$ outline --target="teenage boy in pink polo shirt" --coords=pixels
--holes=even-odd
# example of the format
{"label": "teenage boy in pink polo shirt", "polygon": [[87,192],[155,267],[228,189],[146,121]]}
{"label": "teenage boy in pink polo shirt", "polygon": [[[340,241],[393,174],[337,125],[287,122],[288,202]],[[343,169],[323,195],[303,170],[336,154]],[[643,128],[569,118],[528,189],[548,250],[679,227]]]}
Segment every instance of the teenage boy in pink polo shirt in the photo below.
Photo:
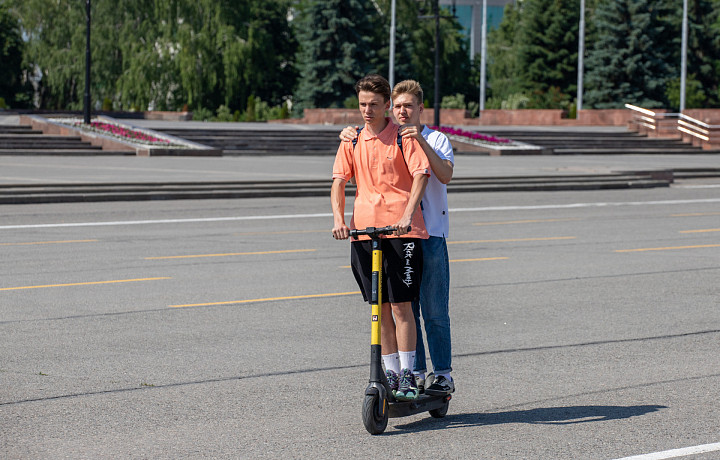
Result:
{"label": "teenage boy in pink polo shirt", "polygon": [[[355,87],[365,125],[356,145],[343,141],[338,149],[333,168],[333,182],[331,190],[331,203],[334,219],[332,234],[335,239],[348,239],[351,228],[394,226],[396,232],[383,240],[382,248],[384,257],[381,317],[381,345],[386,374],[397,399],[409,400],[417,398],[418,392],[413,372],[416,346],[416,327],[411,303],[418,299],[422,270],[422,256],[420,240],[429,238],[419,206],[430,174],[430,165],[417,140],[409,137],[402,138],[402,151],[397,144],[399,126],[384,115],[390,108],[390,85],[382,76],[371,74],[358,81]],[[351,267],[366,302],[371,299],[371,252],[369,238],[365,238],[351,243]],[[356,180],[357,188],[350,228],[345,224],[345,185],[352,177]]]}

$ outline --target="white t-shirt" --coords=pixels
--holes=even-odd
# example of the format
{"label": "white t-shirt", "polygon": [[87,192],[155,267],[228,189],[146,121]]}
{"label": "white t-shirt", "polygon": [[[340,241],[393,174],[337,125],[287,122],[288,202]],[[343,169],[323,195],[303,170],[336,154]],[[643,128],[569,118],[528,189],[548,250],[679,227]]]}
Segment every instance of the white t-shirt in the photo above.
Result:
{"label": "white t-shirt", "polygon": [[[431,172],[422,201],[422,211],[428,233],[430,236],[441,237],[449,237],[449,222],[447,192],[447,186],[439,181],[434,172]],[[437,131],[432,130],[425,126],[421,134],[439,157],[444,160],[449,160],[454,166],[454,156],[451,144],[445,135]]]}

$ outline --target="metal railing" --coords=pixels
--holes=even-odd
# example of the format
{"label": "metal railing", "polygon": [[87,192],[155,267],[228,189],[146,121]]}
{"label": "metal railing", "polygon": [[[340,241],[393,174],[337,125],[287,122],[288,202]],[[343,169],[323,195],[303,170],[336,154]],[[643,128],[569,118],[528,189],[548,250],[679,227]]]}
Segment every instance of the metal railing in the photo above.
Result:
{"label": "metal railing", "polygon": [[[639,132],[645,132],[649,135],[659,137],[664,134],[669,137],[675,137],[671,132],[678,132],[677,136],[682,137],[683,140],[705,148],[716,148],[720,143],[720,125],[711,125],[684,114],[680,113],[657,112],[629,104],[625,104],[626,108],[632,111],[633,115],[630,121],[630,129],[634,129]],[[664,131],[661,135],[660,131]]]}

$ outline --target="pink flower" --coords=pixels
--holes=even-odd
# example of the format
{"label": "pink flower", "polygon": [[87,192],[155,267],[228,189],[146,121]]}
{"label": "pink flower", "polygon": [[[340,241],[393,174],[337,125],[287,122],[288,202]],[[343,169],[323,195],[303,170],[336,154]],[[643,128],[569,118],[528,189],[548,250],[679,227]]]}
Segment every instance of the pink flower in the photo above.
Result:
{"label": "pink flower", "polygon": [[512,143],[512,140],[503,138],[499,138],[494,136],[487,136],[477,132],[473,132],[465,131],[461,129],[457,128],[442,126],[429,126],[430,129],[438,131],[446,134],[464,137],[475,140],[479,140],[492,143]]}

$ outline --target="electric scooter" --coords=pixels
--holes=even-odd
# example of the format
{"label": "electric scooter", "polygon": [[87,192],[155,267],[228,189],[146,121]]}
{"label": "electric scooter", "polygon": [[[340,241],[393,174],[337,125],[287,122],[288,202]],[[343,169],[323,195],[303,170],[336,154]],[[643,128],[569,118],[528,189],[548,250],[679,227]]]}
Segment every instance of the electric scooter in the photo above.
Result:
{"label": "electric scooter", "polygon": [[371,227],[361,230],[350,230],[350,236],[356,238],[360,235],[366,235],[371,238],[372,256],[372,263],[371,322],[371,355],[369,384],[365,391],[362,413],[363,423],[368,432],[374,435],[383,433],[387,426],[388,418],[404,417],[427,411],[433,418],[443,418],[447,413],[452,395],[438,395],[434,396],[421,394],[415,400],[407,401],[400,401],[395,398],[390,388],[382,366],[381,342],[382,264],[381,236],[393,233],[395,229],[391,226],[379,228]]}

